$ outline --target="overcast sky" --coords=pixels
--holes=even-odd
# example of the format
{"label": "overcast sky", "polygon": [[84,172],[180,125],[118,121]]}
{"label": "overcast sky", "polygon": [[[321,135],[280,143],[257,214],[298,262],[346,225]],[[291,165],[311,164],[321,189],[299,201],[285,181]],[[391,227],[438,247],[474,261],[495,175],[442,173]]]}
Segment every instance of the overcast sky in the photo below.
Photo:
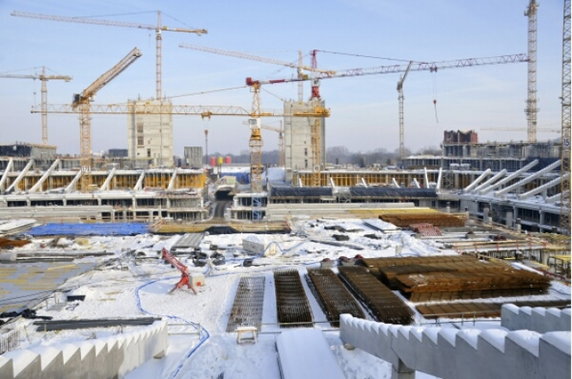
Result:
{"label": "overcast sky", "polygon": [[[300,49],[305,56],[305,64],[310,64],[309,52],[314,49],[417,61],[435,61],[527,53],[527,18],[523,15],[529,0],[456,0],[408,1],[392,0],[264,1],[87,0],[81,1],[33,0],[0,0],[0,73],[32,74],[39,71],[34,67],[47,66],[49,73],[73,76],[72,82],[48,81],[49,104],[71,103],[73,93],[78,93],[115,64],[136,45],[144,55],[95,95],[97,104],[122,103],[135,98],[152,98],[155,94],[155,37],[153,31],[86,24],[57,22],[10,16],[13,10],[64,16],[80,16],[147,24],[156,24],[155,10],[163,11],[163,24],[170,27],[206,28],[208,35],[163,32],[163,92],[176,104],[203,105],[238,105],[250,109],[253,97],[247,88],[201,95],[179,96],[208,90],[242,86],[246,77],[261,79],[291,78],[296,73],[290,68],[178,48],[179,43],[195,44],[295,62]],[[405,103],[405,144],[410,150],[440,145],[444,129],[477,129],[481,141],[525,140],[526,136],[525,100],[527,95],[527,63],[484,66],[428,72],[411,72],[404,85]],[[324,80],[321,84],[321,94],[332,114],[326,122],[326,143],[328,147],[344,145],[354,152],[383,148],[392,151],[398,147],[398,108],[396,84],[400,74],[381,75]],[[562,1],[540,1],[538,12],[538,128],[560,129]],[[41,142],[41,123],[39,114],[30,114],[30,108],[40,102],[40,81],[0,78],[0,143]],[[248,128],[240,117],[214,117],[207,122],[196,116],[175,116],[174,121],[174,153],[182,156],[183,146],[204,145],[204,129],[209,128],[209,152],[236,153],[248,149]],[[126,115],[95,115],[92,122],[93,152],[127,147]],[[49,142],[58,146],[59,153],[79,153],[79,123],[76,116],[51,114],[48,118]],[[318,53],[318,66],[327,70],[395,64],[400,61]],[[281,112],[281,99],[296,99],[297,84],[282,84],[265,87],[273,94],[262,91],[261,108]],[[264,131],[265,150],[277,149],[276,132]],[[557,138],[557,134],[539,131],[539,140]],[[281,120],[268,118],[263,122],[277,127]],[[522,129],[510,132],[483,130],[492,128]],[[309,97],[310,85],[309,81],[304,85],[305,97]]]}

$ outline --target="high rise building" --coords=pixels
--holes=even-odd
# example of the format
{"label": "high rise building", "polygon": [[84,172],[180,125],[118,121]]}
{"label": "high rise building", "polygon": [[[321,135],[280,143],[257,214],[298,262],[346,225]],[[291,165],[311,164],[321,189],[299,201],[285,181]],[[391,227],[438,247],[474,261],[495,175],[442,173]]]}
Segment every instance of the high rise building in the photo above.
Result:
{"label": "high rise building", "polygon": [[[284,124],[285,152],[285,162],[287,171],[306,170],[311,170],[315,165],[319,165],[321,169],[325,164],[325,122],[323,117],[298,117],[285,117]],[[318,107],[324,108],[324,101],[319,99],[312,99],[307,102],[289,101],[284,102],[284,114],[287,115],[299,113],[311,113]],[[317,126],[318,132],[318,140],[313,142],[312,135],[312,128]],[[319,157],[319,162],[314,162],[315,156]],[[316,146],[320,150],[317,152],[313,151]]]}
{"label": "high rise building", "polygon": [[135,107],[145,104],[161,106],[162,112],[155,114],[130,114],[128,117],[128,144],[129,158],[135,162],[135,167],[173,167],[173,127],[171,109],[172,111],[172,103],[159,100],[137,100],[128,102]]}

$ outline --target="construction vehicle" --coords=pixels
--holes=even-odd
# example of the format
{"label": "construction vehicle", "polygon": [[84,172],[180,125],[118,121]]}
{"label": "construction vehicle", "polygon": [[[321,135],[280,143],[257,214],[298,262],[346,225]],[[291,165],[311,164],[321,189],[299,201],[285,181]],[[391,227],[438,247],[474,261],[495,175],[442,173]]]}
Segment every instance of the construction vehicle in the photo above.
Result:
{"label": "construction vehicle", "polygon": [[171,264],[173,267],[178,269],[181,273],[181,278],[169,292],[170,293],[186,285],[190,289],[192,290],[194,294],[198,294],[191,280],[189,271],[187,266],[182,263],[172,254],[165,248],[162,249],[161,257],[163,260]]}
{"label": "construction vehicle", "polygon": [[162,95],[162,32],[173,32],[192,33],[200,35],[208,33],[206,29],[195,29],[173,28],[162,25],[161,16],[161,12],[157,11],[157,25],[142,24],[127,22],[100,19],[81,17],[70,17],[32,13],[26,12],[15,11],[10,14],[13,16],[30,18],[54,21],[63,22],[79,23],[100,25],[133,28],[155,31],[156,47],[156,99],[161,99]]}
{"label": "construction vehicle", "polygon": [[41,73],[32,75],[14,74],[0,74],[0,78],[28,79],[39,80],[41,81],[41,111],[42,139],[42,144],[48,144],[48,136],[47,113],[47,80],[63,80],[67,82],[71,81],[72,77],[65,75],[46,75],[45,67],[42,67]]}

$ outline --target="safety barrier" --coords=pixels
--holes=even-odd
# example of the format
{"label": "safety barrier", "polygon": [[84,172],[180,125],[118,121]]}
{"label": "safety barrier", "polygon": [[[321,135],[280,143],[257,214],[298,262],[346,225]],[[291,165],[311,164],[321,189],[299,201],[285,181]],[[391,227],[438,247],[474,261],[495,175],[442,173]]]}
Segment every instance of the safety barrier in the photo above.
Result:
{"label": "safety barrier", "polygon": [[387,324],[355,318],[347,314],[340,316],[340,336],[343,341],[391,363],[393,368],[393,378],[412,378],[416,370],[446,379],[491,378],[521,379],[534,378],[570,378],[571,332],[559,331],[541,334],[531,330],[507,331],[500,329],[462,329],[439,327],[419,327]]}
{"label": "safety barrier", "polygon": [[100,339],[86,340],[71,344],[56,344],[48,346],[37,346],[25,349],[11,351],[0,356],[0,378],[12,379],[27,378],[43,378],[122,377],[127,373],[151,358],[163,358],[168,345],[167,324],[161,320],[148,327],[141,329]]}

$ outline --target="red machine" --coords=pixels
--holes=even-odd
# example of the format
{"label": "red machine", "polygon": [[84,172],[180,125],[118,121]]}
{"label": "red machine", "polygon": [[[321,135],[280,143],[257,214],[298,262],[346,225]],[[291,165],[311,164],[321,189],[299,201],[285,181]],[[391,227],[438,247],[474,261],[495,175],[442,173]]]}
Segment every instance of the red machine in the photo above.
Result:
{"label": "red machine", "polygon": [[176,289],[183,287],[185,285],[192,290],[194,294],[198,294],[196,290],[193,286],[190,280],[188,268],[182,263],[164,247],[162,250],[162,259],[168,262],[173,266],[177,268],[181,273],[181,278],[177,284],[168,292],[171,293]]}

